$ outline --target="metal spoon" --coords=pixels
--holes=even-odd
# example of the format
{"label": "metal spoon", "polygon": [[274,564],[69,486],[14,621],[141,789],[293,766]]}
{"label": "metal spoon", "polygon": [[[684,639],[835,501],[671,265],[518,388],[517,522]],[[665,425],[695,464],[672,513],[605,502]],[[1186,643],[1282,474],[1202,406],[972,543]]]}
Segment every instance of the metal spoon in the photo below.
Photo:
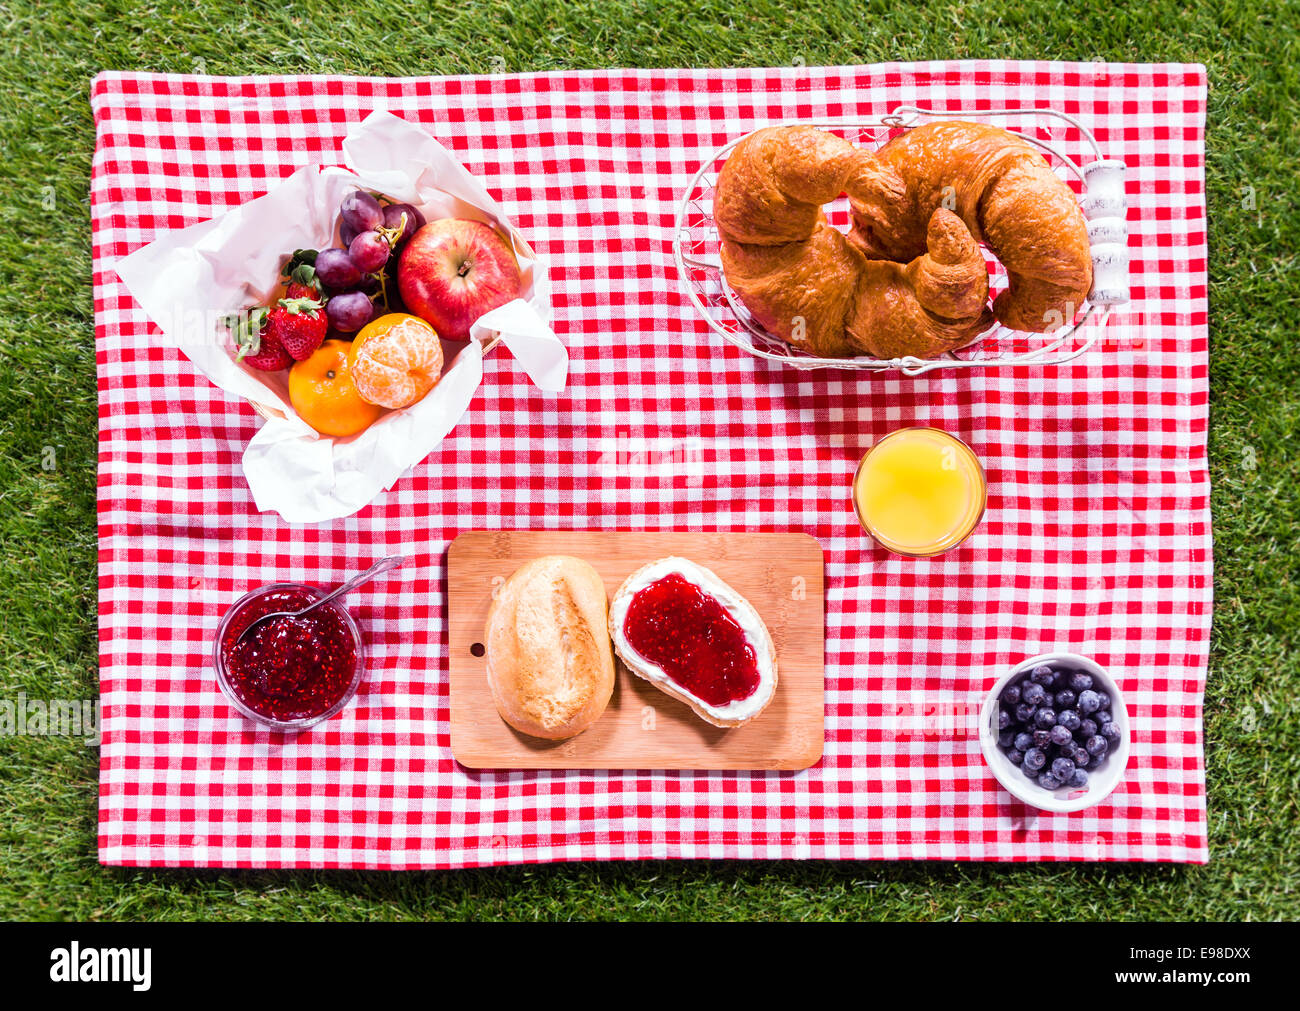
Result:
{"label": "metal spoon", "polygon": [[344,583],[325,596],[320,598],[307,606],[295,612],[272,612],[255,619],[240,634],[230,649],[234,650],[255,628],[273,619],[300,617],[369,581],[378,575],[401,564],[406,560],[406,556],[389,556],[378,561],[368,569]]}

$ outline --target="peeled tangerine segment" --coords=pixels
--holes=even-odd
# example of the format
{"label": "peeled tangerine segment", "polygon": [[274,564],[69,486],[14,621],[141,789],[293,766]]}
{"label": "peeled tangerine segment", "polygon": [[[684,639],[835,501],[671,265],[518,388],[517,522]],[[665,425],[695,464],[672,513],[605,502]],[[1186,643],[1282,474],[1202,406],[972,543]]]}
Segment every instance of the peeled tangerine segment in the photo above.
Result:
{"label": "peeled tangerine segment", "polygon": [[395,321],[386,316],[368,325],[358,337],[353,356],[353,378],[359,392],[365,400],[386,408],[399,409],[412,405],[425,396],[439,380],[443,365],[443,355],[440,340],[431,326],[416,317],[403,316]]}

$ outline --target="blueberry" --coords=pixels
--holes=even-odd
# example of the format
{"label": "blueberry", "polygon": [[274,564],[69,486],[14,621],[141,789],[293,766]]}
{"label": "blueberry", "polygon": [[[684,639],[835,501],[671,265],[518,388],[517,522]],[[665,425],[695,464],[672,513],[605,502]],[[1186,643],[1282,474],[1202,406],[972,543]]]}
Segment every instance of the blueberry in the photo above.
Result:
{"label": "blueberry", "polygon": [[1104,709],[1093,714],[1093,719],[1099,728],[1112,722],[1113,718],[1112,713]]}
{"label": "blueberry", "polygon": [[1068,781],[1075,771],[1075,763],[1067,758],[1058,758],[1051,763],[1051,775],[1063,783]]}
{"label": "blueberry", "polygon": [[1078,713],[1071,709],[1067,709],[1057,713],[1057,722],[1072,732],[1078,730],[1082,722]]}
{"label": "blueberry", "polygon": [[1016,734],[1016,729],[1008,727],[1000,732],[998,736],[998,743],[1004,749],[1012,747]]}
{"label": "blueberry", "polygon": [[1038,709],[1034,715],[1034,724],[1037,728],[1044,729],[1049,729],[1057,724],[1057,719],[1055,711],[1049,708],[1044,707]]}
{"label": "blueberry", "polygon": [[1096,712],[1101,708],[1101,698],[1099,694],[1090,690],[1085,690],[1079,693],[1078,700],[1078,709],[1084,715],[1091,715]]}
{"label": "blueberry", "polygon": [[1035,667],[1030,673],[1030,678],[1032,682],[1042,686],[1050,685],[1056,679],[1056,673],[1054,669],[1047,665],[1043,664]]}
{"label": "blueberry", "polygon": [[1006,710],[999,707],[998,712],[997,721],[998,729],[1003,730],[1009,727],[1012,722],[1012,714]]}
{"label": "blueberry", "polygon": [[1087,764],[1091,755],[1084,746],[1079,745],[1075,745],[1071,757],[1075,764],[1081,766]]}
{"label": "blueberry", "polygon": [[1024,759],[1024,754],[1021,750],[1013,749],[1006,753],[1009,761],[1014,765],[1020,766]]}
{"label": "blueberry", "polygon": [[1022,751],[1026,751],[1033,746],[1033,739],[1030,733],[1022,731],[1015,736],[1013,744],[1016,749]]}
{"label": "blueberry", "polygon": [[1089,755],[1094,756],[1101,756],[1107,753],[1109,745],[1106,739],[1099,735],[1088,739],[1085,743],[1085,748]]}
{"label": "blueberry", "polygon": [[1089,737],[1094,736],[1099,732],[1099,724],[1092,718],[1082,719],[1079,726],[1076,730],[1078,736],[1085,740]]}
{"label": "blueberry", "polygon": [[1090,674],[1082,672],[1074,672],[1069,679],[1069,687],[1078,692],[1091,689],[1093,685],[1093,680]]}
{"label": "blueberry", "polygon": [[1038,785],[1048,790],[1053,790],[1058,789],[1061,785],[1060,780],[1050,773],[1044,772],[1038,776],[1037,781]]}
{"label": "blueberry", "polygon": [[1043,703],[1046,698],[1046,693],[1043,687],[1036,683],[1029,683],[1023,687],[1021,695],[1022,701],[1032,706],[1037,706]]}
{"label": "blueberry", "polygon": [[1110,710],[1112,703],[1110,696],[1105,692],[1098,692],[1097,694],[1100,701],[1099,704],[1099,710],[1106,711]]}
{"label": "blueberry", "polygon": [[1021,687],[1017,684],[1011,684],[1004,688],[999,700],[1005,705],[1013,706],[1020,702],[1021,698]]}
{"label": "blueberry", "polygon": [[1022,702],[1016,706],[1014,714],[1017,721],[1023,724],[1031,722],[1037,706]]}
{"label": "blueberry", "polygon": [[1055,706],[1059,709],[1067,709],[1072,707],[1075,703],[1077,698],[1077,693],[1067,688],[1056,692],[1054,699]]}
{"label": "blueberry", "polygon": [[1043,749],[1046,749],[1051,744],[1050,730],[1044,729],[1037,729],[1032,732],[1032,738],[1033,746]]}
{"label": "blueberry", "polygon": [[1120,741],[1122,734],[1117,724],[1111,722],[1100,728],[1098,732],[1100,736],[1112,745],[1116,744]]}
{"label": "blueberry", "polygon": [[1028,769],[1035,772],[1043,768],[1047,760],[1046,754],[1039,748],[1035,747],[1024,753],[1024,766]]}
{"label": "blueberry", "polygon": [[1075,789],[1081,788],[1087,785],[1088,779],[1087,773],[1082,769],[1076,768],[1068,781],[1068,786]]}
{"label": "blueberry", "polygon": [[1058,717],[1058,725],[1053,727],[1049,732],[1051,742],[1057,745],[1064,745],[1072,742],[1072,735],[1069,729],[1060,722]]}
{"label": "blueberry", "polygon": [[1093,770],[1099,767],[1105,759],[1105,755],[1090,756],[1086,764],[1086,769]]}

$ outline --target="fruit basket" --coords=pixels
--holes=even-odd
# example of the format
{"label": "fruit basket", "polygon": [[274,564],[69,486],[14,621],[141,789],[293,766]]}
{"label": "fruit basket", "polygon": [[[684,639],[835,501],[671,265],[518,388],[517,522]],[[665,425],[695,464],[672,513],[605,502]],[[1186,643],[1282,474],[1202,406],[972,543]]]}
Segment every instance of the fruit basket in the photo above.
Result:
{"label": "fruit basket", "polygon": [[[389,113],[375,111],[351,129],[343,143],[344,165],[304,165],[263,194],[211,219],[160,235],[118,262],[117,272],[134,298],[159,329],[158,343],[181,351],[216,387],[245,401],[266,421],[245,446],[240,464],[258,510],[275,510],[288,522],[317,523],[351,515],[426,457],[459,422],[482,380],[484,357],[500,344],[535,385],[552,393],[565,387],[568,354],[550,326],[550,287],[545,264],[478,180],[428,132]],[[368,321],[349,327],[329,315],[333,306],[357,293],[366,302],[369,293],[324,279],[319,258],[342,250],[341,210],[344,200],[362,191],[418,212],[432,228],[444,223],[494,232],[510,248],[518,278],[510,298],[446,330],[428,332],[440,341],[436,378],[413,399],[387,404],[372,398],[375,417],[349,415],[342,431],[319,423],[335,403],[317,391],[320,375],[308,369],[302,385],[312,394],[296,403],[291,389],[294,369],[311,363],[331,343],[342,344]],[[255,368],[237,355],[230,321],[278,303],[289,314],[284,268],[306,252],[328,291],[329,339],[289,368],[290,351]],[[433,254],[426,248],[418,275],[428,283],[437,276]],[[316,411],[315,423],[299,409],[305,403]],[[356,390],[344,408],[360,406]],[[393,257],[399,247],[392,243],[384,255]],[[345,386],[334,371],[325,374]]]}
{"label": "fruit basket", "polygon": [[[864,148],[875,150],[895,135],[933,119],[994,120],[1044,151],[1056,173],[1075,185],[1087,224],[1094,269],[1094,287],[1072,321],[1047,334],[1021,332],[996,323],[967,347],[930,360],[907,356],[888,360],[869,357],[821,358],[790,346],[757,323],[728,283],[721,267],[719,236],[712,217],[713,194],[721,166],[743,136],[716,150],[698,169],[682,196],[677,209],[673,244],[680,280],[691,303],[712,330],[751,355],[802,370],[825,368],[877,371],[895,369],[911,377],[937,369],[1056,365],[1086,353],[1101,338],[1113,307],[1128,302],[1127,230],[1123,162],[1104,158],[1094,136],[1074,118],[1050,108],[935,112],[912,106],[900,106],[877,121],[848,118],[801,121],[797,123],[833,131]],[[845,229],[849,219],[848,200],[842,197],[826,208],[830,224]],[[992,295],[1005,286],[1005,272],[986,250]],[[1091,158],[1082,166],[1065,151],[1082,148]]]}

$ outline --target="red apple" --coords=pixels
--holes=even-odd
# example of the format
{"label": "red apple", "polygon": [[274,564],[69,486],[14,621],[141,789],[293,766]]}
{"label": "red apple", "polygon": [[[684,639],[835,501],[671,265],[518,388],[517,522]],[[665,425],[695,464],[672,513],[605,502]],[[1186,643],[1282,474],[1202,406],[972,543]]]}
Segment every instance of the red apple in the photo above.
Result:
{"label": "red apple", "polygon": [[497,230],[480,221],[448,218],[436,220],[423,226],[409,239],[400,256],[397,275],[401,297],[407,309],[430,323],[442,338],[454,340],[469,340],[471,325],[483,314],[518,297],[521,292],[521,277],[518,262],[508,242]]}

